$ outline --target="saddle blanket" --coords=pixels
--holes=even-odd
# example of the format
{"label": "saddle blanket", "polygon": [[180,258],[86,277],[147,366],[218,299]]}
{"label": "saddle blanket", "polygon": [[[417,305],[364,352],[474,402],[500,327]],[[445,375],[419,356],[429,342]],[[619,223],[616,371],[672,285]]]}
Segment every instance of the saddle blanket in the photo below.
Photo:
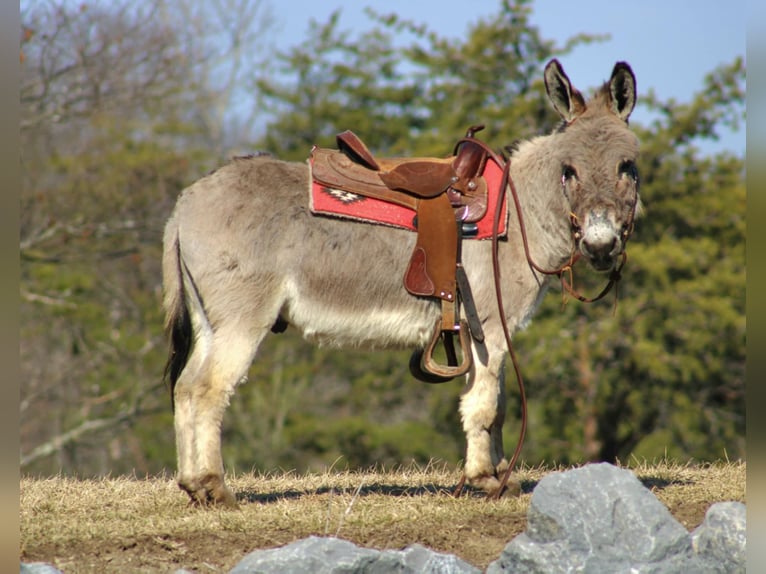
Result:
{"label": "saddle blanket", "polygon": [[[327,187],[315,181],[312,176],[310,194],[310,209],[315,214],[328,215],[361,222],[385,225],[412,231],[417,231],[414,219],[417,212],[409,208],[381,200]],[[470,239],[490,239],[492,235],[493,220],[497,205],[503,170],[493,158],[488,157],[483,174],[487,184],[488,194],[487,210],[484,217],[477,222],[478,233]],[[507,204],[504,196],[498,235],[505,238],[507,225]],[[310,167],[313,160],[309,160]]]}

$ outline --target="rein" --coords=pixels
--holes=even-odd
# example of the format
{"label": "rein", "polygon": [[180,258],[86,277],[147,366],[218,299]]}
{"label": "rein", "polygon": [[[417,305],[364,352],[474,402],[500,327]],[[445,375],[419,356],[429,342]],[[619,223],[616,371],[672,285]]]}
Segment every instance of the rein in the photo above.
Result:
{"label": "rein", "polygon": [[[511,359],[518,385],[521,409],[521,422],[518,441],[510,461],[500,481],[499,489],[490,497],[498,500],[507,488],[507,483],[520,455],[525,437],[527,424],[527,402],[525,388],[518,360],[512,342],[503,306],[499,260],[499,228],[507,189],[510,188],[518,220],[526,258],[530,267],[541,274],[558,276],[563,289],[571,296],[582,302],[590,303],[603,299],[621,280],[621,271],[627,260],[627,255],[623,248],[622,259],[619,265],[611,271],[607,285],[594,297],[586,297],[574,289],[571,269],[580,258],[580,253],[573,253],[569,262],[556,269],[548,270],[541,268],[531,257],[521,206],[513,180],[510,175],[511,157],[504,161],[484,144],[476,139],[499,165],[504,165],[499,194],[493,219],[492,236],[492,257],[494,285],[500,318],[506,343]],[[623,234],[623,247],[633,229],[634,209]],[[459,498],[465,485],[466,476],[464,472],[452,495]],[[575,239],[580,231],[574,214],[570,214]],[[615,295],[615,308],[618,299]]]}

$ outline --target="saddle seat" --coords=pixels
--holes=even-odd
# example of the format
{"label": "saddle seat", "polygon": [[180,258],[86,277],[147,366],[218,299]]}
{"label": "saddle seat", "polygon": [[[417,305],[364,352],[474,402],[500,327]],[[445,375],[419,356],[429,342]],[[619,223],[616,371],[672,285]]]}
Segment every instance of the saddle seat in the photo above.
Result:
{"label": "saddle seat", "polygon": [[[337,135],[337,150],[314,147],[311,154],[312,179],[325,187],[372,198],[409,208],[415,212],[416,243],[402,281],[408,292],[417,296],[439,298],[442,306],[442,317],[435,329],[433,338],[426,350],[424,370],[447,380],[465,373],[471,367],[470,336],[482,341],[481,325],[476,316],[467,278],[460,262],[460,245],[465,228],[469,230],[486,214],[488,201],[487,184],[482,174],[488,157],[493,152],[472,136],[481,126],[469,128],[465,138],[459,141],[452,156],[444,158],[423,157],[413,158],[376,158],[362,141],[350,130]],[[450,367],[437,366],[431,355],[436,342],[442,336],[450,362]],[[459,334],[463,354],[463,364],[457,365],[451,341],[445,335]],[[459,304],[461,300],[465,303],[471,326],[460,320]]]}
{"label": "saddle seat", "polygon": [[[322,171],[322,159],[314,164],[315,177],[322,181],[322,175],[329,176],[340,189],[374,197],[411,207],[417,203],[412,198],[429,199],[446,192],[452,206],[461,211],[455,215],[462,222],[473,223],[485,216],[487,208],[487,185],[482,175],[488,154],[484,146],[467,139],[459,142],[454,155],[446,158],[425,157],[411,158],[375,158],[359,137],[349,129],[337,135],[338,151],[315,149],[325,153],[326,166],[335,172],[331,175]],[[481,128],[473,127],[468,130],[467,138],[472,138],[474,132]]]}

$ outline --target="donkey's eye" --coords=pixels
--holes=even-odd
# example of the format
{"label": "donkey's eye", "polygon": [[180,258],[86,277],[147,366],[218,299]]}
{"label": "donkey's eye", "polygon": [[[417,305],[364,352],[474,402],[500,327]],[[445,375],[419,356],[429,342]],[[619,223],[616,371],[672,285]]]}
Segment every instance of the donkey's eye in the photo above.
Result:
{"label": "donkey's eye", "polygon": [[638,180],[638,171],[636,166],[634,162],[630,160],[625,160],[620,163],[618,169],[618,173],[621,178],[628,177],[635,182],[639,181]]}

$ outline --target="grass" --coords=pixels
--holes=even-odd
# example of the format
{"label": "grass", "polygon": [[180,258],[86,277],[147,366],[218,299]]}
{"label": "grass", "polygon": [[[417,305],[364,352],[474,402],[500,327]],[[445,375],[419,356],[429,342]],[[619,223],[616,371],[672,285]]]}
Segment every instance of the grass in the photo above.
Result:
{"label": "grass", "polygon": [[[434,464],[424,467],[317,474],[248,474],[226,478],[241,502],[239,511],[191,507],[170,476],[149,478],[119,477],[91,480],[67,478],[22,478],[20,486],[21,561],[48,561],[67,574],[106,572],[172,572],[179,568],[202,572],[226,572],[253,549],[279,546],[311,535],[337,536],[363,546],[381,549],[399,549],[416,542],[438,551],[452,553],[483,569],[498,556],[507,542],[525,529],[527,510],[533,487],[553,469],[521,468],[517,474],[523,489],[521,497],[491,501],[471,490],[458,499],[448,495],[460,477],[458,469]],[[745,462],[725,462],[702,465],[664,463],[632,465],[631,469],[689,531],[698,526],[711,503],[730,500],[745,501]]]}

